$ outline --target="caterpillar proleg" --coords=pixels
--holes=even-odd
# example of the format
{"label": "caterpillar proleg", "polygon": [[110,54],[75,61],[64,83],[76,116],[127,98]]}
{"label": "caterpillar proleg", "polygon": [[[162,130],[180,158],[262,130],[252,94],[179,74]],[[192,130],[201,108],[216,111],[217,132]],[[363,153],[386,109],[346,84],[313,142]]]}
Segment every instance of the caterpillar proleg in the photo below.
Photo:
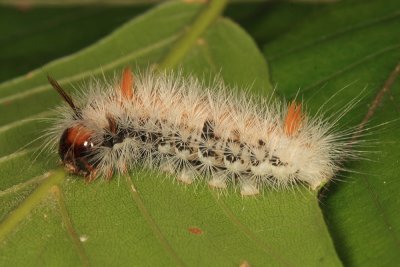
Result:
{"label": "caterpillar proleg", "polygon": [[245,93],[234,93],[221,82],[217,82],[207,85],[193,77],[184,77],[180,74],[147,72],[135,75],[126,67],[119,83],[111,83],[92,82],[79,97],[70,97],[53,78],[48,77],[50,83],[67,103],[58,109],[59,118],[50,130],[54,143],[58,143],[58,151],[64,166],[69,172],[85,176],[89,182],[101,176],[110,179],[114,173],[124,174],[135,166],[139,165],[172,173],[179,181],[190,184],[197,179],[203,179],[213,188],[226,188],[229,182],[240,185],[241,195],[257,195],[263,186],[279,188],[301,183],[308,184],[311,189],[316,189],[332,178],[340,168],[343,159],[350,154],[351,134],[343,138],[343,133],[335,131],[334,124],[321,115],[309,116],[302,110],[302,104],[293,101],[288,104],[275,100],[257,100]]}

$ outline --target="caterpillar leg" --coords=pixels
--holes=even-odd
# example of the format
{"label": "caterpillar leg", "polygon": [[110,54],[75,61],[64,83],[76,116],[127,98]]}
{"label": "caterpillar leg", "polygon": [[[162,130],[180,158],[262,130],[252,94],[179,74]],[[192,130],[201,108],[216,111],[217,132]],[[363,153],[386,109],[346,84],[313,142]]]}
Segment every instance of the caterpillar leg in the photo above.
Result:
{"label": "caterpillar leg", "polygon": [[124,163],[121,163],[120,170],[120,172],[124,175],[128,174],[128,170],[126,162],[122,162]]}
{"label": "caterpillar leg", "polygon": [[111,179],[113,175],[113,169],[111,167],[107,170],[106,174],[106,178],[105,176],[106,181],[111,181]]}
{"label": "caterpillar leg", "polygon": [[257,186],[256,182],[252,181],[241,181],[240,187],[241,185],[241,190],[240,192],[242,196],[250,196],[257,195],[259,194],[259,190]]}
{"label": "caterpillar leg", "polygon": [[194,180],[195,174],[193,171],[187,168],[183,168],[179,175],[178,174],[177,179],[181,182],[185,183],[186,184],[192,184]]}
{"label": "caterpillar leg", "polygon": [[225,175],[220,175],[216,174],[208,181],[208,185],[213,188],[222,189],[226,189],[227,187],[226,180],[224,176]]}
{"label": "caterpillar leg", "polygon": [[98,170],[94,169],[90,172],[90,174],[85,177],[85,181],[86,183],[90,183],[96,179],[97,175],[97,171]]}
{"label": "caterpillar leg", "polygon": [[171,174],[174,174],[175,173],[173,164],[167,160],[165,160],[160,163],[160,167],[159,167],[161,171]]}
{"label": "caterpillar leg", "polygon": [[316,190],[320,188],[322,184],[325,184],[329,179],[330,178],[326,178],[324,179],[320,179],[316,180],[308,181],[307,182],[312,190]]}

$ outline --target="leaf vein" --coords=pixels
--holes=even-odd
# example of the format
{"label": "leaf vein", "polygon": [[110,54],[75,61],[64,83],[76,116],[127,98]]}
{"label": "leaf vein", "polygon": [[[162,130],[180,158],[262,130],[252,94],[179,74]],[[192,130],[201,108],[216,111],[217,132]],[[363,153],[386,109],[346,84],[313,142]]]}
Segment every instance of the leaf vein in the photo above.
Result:
{"label": "leaf vein", "polygon": [[254,241],[257,246],[262,250],[273,257],[274,258],[282,265],[287,266],[292,266],[294,265],[288,262],[272,248],[270,247],[257,237],[257,235],[252,232],[248,227],[241,223],[241,222],[234,214],[230,209],[230,208],[223,203],[223,201],[218,200],[218,197],[214,191],[212,191],[212,195],[218,205],[226,216],[233,224],[234,225],[251,240]]}
{"label": "leaf vein", "polygon": [[161,244],[174,261],[177,266],[186,266],[182,260],[176,252],[172,247],[167,240],[159,227],[144,204],[130,177],[126,175],[126,181],[130,192],[132,197],[143,217],[145,219],[153,233],[157,238]]}
{"label": "leaf vein", "polygon": [[54,185],[51,189],[52,192],[58,204],[63,222],[66,228],[67,232],[71,239],[73,243],[74,247],[78,254],[84,266],[90,266],[89,260],[87,255],[75,229],[68,213],[67,206],[66,208],[64,197],[59,186],[58,185]]}
{"label": "leaf vein", "polygon": [[361,30],[370,27],[376,26],[377,24],[392,20],[398,18],[400,15],[400,11],[393,12],[394,13],[367,21],[364,21],[360,23],[343,29],[338,31],[331,34],[321,36],[315,39],[305,43],[299,45],[280,53],[273,55],[269,55],[268,58],[270,62],[276,61],[276,60],[281,58],[313,46],[314,45],[330,40],[342,35],[349,34],[358,30]]}
{"label": "leaf vein", "polygon": [[400,48],[400,47],[399,43],[395,45],[386,47],[374,53],[369,54],[362,58],[348,65],[343,67],[335,72],[321,79],[310,85],[305,87],[302,91],[303,92],[309,91],[310,90],[316,87],[318,87],[330,80],[331,80],[348,71],[368,62],[381,55],[392,51],[397,49]]}

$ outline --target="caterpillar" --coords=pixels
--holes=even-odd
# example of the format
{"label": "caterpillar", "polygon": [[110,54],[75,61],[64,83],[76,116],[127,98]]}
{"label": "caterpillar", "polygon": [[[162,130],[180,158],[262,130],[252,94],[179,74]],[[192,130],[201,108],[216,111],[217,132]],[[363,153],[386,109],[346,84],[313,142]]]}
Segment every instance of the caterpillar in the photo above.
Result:
{"label": "caterpillar", "polygon": [[114,173],[125,174],[134,167],[139,165],[173,174],[178,181],[189,184],[198,179],[204,179],[211,187],[225,189],[230,182],[239,186],[241,195],[257,195],[264,186],[276,188],[285,188],[299,183],[308,185],[313,191],[329,181],[341,167],[343,160],[351,154],[351,134],[335,130],[336,119],[332,122],[321,115],[310,116],[304,111],[301,103],[264,99],[256,99],[247,93],[234,93],[222,81],[216,81],[208,85],[192,76],[186,77],[180,74],[146,71],[135,76],[129,68],[124,68],[120,81],[108,82],[93,81],[73,100],[54,78],[48,77],[49,82],[66,102],[57,109],[58,118],[50,129],[51,141],[54,146],[58,146],[58,153],[66,170],[70,173],[84,176],[89,183],[100,176],[110,180]]}

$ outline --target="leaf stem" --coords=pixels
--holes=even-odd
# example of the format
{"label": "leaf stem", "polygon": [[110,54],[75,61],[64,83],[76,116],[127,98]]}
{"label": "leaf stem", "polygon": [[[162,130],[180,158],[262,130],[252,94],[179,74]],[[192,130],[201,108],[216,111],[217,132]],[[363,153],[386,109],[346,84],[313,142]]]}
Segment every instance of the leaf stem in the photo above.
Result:
{"label": "leaf stem", "polygon": [[35,189],[35,191],[29,196],[12,212],[5,219],[0,225],[0,242],[32,211],[34,207],[36,207],[49,192],[52,186],[60,184],[64,180],[65,174],[63,170],[59,169],[51,173],[48,179],[47,179]]}
{"label": "leaf stem", "polygon": [[208,4],[200,13],[195,19],[193,23],[185,29],[185,31],[182,35],[173,46],[169,52],[164,58],[159,65],[160,70],[171,68],[173,67],[181,61],[196,41],[215,20],[217,19],[224,9],[228,2],[228,0],[211,0]]}

